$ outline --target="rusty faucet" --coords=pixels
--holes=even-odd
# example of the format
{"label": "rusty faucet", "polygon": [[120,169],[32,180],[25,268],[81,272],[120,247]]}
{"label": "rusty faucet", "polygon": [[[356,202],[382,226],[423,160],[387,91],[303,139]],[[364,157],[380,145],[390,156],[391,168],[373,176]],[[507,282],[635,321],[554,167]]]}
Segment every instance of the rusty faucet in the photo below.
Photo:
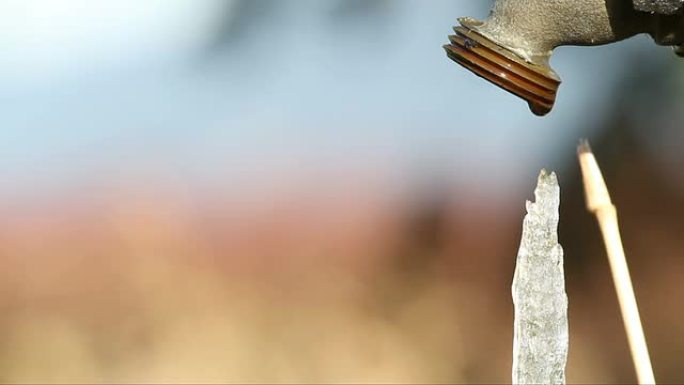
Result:
{"label": "rusty faucet", "polygon": [[488,18],[482,22],[468,17],[459,19],[461,26],[454,28],[456,35],[450,36],[450,45],[443,46],[451,59],[481,77],[527,101],[533,113],[540,116],[548,114],[553,108],[561,80],[548,63],[554,48],[565,45],[591,46],[613,43],[641,33],[647,33],[652,36],[656,44],[673,46],[676,54],[684,57],[684,0],[496,0]]}

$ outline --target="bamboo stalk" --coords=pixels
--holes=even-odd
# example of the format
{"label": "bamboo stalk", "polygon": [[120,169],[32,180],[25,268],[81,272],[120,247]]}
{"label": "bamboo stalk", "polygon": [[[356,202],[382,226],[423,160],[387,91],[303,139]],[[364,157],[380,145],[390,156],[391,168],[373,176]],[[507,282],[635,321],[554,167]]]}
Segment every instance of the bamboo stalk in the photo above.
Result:
{"label": "bamboo stalk", "polygon": [[582,141],[578,149],[578,154],[583,176],[588,210],[596,215],[601,230],[605,245],[627,336],[639,383],[644,384],[655,384],[655,380],[631,279],[620,234],[616,207],[612,202],[602,173],[587,141]]}

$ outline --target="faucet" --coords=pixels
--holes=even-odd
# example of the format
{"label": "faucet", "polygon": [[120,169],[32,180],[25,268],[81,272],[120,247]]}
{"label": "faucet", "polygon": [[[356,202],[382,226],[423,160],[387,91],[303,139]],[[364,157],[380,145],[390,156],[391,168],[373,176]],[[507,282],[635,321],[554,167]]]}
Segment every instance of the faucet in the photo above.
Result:
{"label": "faucet", "polygon": [[550,66],[549,62],[554,48],[565,45],[592,46],[613,43],[641,33],[649,33],[657,44],[673,46],[675,53],[684,58],[684,0],[496,0],[488,18],[482,21],[467,17],[458,19],[461,25],[454,28],[456,35],[450,36],[450,44],[444,46],[449,57],[457,63],[481,77],[528,102],[531,111],[538,116],[544,116],[553,109],[561,79]]}

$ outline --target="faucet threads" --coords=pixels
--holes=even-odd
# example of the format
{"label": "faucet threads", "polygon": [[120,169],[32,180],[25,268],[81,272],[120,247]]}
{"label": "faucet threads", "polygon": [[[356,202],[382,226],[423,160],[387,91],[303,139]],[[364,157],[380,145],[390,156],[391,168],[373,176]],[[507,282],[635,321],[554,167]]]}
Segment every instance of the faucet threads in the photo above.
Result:
{"label": "faucet threads", "polygon": [[483,35],[477,32],[476,27],[481,23],[471,19],[460,19],[462,26],[453,28],[456,34],[449,37],[451,44],[444,46],[449,58],[477,75],[507,91],[527,101],[531,110],[535,115],[544,116],[552,110],[555,103],[557,93],[561,80],[550,67],[530,63],[521,58],[511,51],[495,43]]}

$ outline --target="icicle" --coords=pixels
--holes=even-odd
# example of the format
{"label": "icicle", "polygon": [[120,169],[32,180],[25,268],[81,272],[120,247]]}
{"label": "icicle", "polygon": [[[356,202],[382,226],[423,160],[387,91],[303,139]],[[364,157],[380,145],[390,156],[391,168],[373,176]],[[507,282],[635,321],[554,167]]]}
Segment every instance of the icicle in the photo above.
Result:
{"label": "icicle", "polygon": [[528,215],[524,218],[522,239],[519,251],[512,290],[515,309],[513,375],[513,384],[564,384],[568,349],[568,331],[567,308],[568,303],[565,287],[563,260],[563,250],[558,241],[558,230],[560,195],[560,188],[555,174],[542,170],[535,193],[536,202],[527,202]]}

